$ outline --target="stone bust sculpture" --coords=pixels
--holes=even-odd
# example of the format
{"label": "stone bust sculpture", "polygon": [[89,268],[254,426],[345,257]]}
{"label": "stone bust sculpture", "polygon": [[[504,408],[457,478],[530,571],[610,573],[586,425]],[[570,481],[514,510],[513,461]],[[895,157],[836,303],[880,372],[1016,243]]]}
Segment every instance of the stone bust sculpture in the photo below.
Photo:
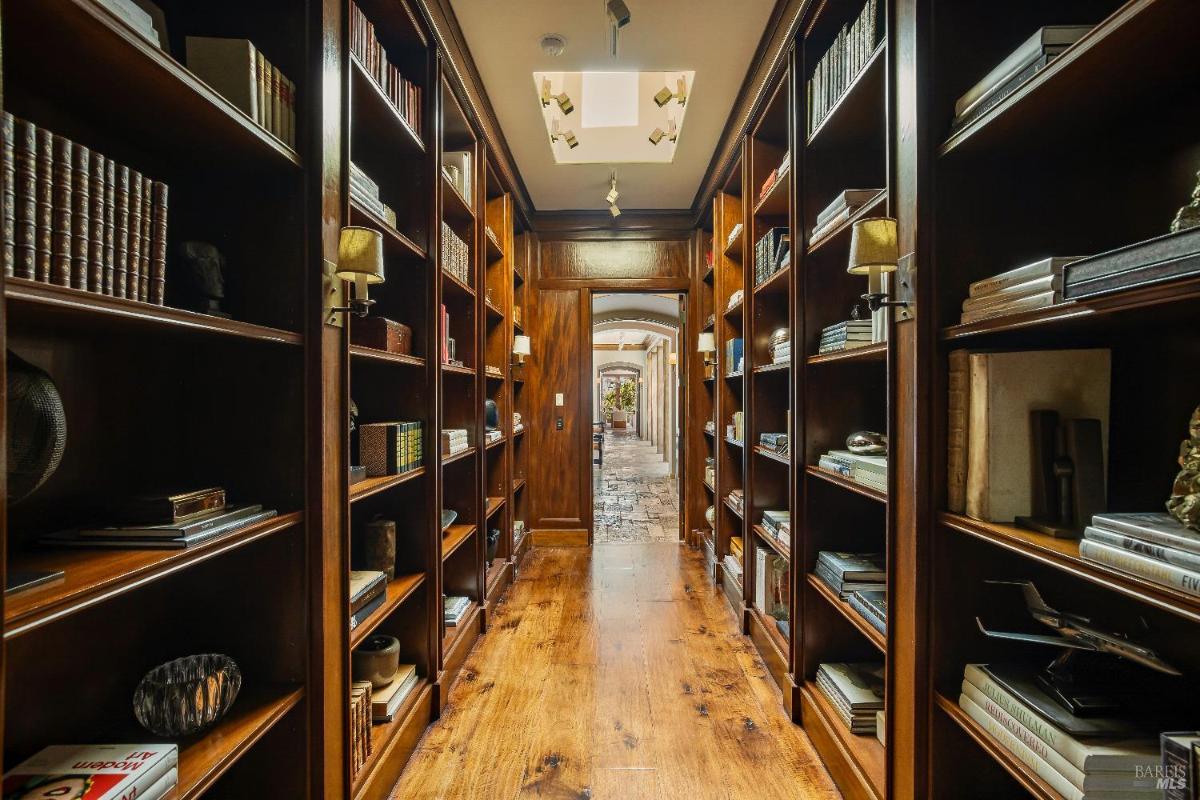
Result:
{"label": "stone bust sculpture", "polygon": [[227,318],[231,316],[220,308],[220,302],[225,296],[225,282],[223,272],[225,265],[225,258],[214,245],[205,242],[187,241],[181,244],[181,260],[183,267],[183,277],[188,296],[187,300],[189,309],[205,314]]}
{"label": "stone bust sculpture", "polygon": [[1174,482],[1171,495],[1166,504],[1168,511],[1183,524],[1195,530],[1200,530],[1200,406],[1191,415],[1189,426],[1189,438],[1181,443],[1179,462],[1181,469]]}

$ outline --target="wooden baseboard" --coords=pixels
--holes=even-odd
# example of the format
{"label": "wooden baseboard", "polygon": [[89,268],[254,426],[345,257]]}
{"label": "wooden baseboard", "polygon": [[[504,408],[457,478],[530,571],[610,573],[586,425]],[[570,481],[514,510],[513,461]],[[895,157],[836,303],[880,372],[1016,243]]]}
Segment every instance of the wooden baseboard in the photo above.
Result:
{"label": "wooden baseboard", "polygon": [[543,547],[584,547],[588,545],[588,529],[533,529],[530,533],[533,545]]}

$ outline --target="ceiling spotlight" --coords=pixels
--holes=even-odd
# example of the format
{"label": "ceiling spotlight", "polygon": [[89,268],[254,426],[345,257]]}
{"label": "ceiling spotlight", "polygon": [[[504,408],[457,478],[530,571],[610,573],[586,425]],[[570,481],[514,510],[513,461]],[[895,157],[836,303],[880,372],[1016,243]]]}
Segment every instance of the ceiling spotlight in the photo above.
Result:
{"label": "ceiling spotlight", "polygon": [[648,137],[651,144],[658,145],[665,136],[665,132],[660,128],[656,127]]}
{"label": "ceiling spotlight", "polygon": [[543,52],[548,55],[554,57],[558,57],[564,52],[567,42],[566,37],[560,34],[552,33],[548,33],[543,36],[540,41],[540,46]]}
{"label": "ceiling spotlight", "polygon": [[614,171],[611,176],[610,181],[610,190],[606,196],[606,200],[611,206],[615,206],[619,195],[616,184],[616,175]]}
{"label": "ceiling spotlight", "polygon": [[609,208],[610,213],[613,218],[619,217],[622,212],[615,204],[611,204]]}
{"label": "ceiling spotlight", "polygon": [[673,143],[677,142],[678,136],[677,124],[673,118],[668,118],[668,130],[664,132],[661,128],[656,127],[648,137],[651,144],[658,145],[665,136],[669,141]]}
{"label": "ceiling spotlight", "polygon": [[610,24],[610,56],[615,59],[618,54],[618,38],[619,30],[630,22],[631,16],[629,8],[622,0],[606,0],[605,4],[607,17]]}
{"label": "ceiling spotlight", "polygon": [[544,78],[542,82],[541,93],[541,102],[543,107],[549,107],[552,100],[556,102],[564,115],[569,115],[574,109],[573,104],[565,92],[556,95],[552,93],[551,84],[550,79]]}
{"label": "ceiling spotlight", "polygon": [[661,108],[665,106],[673,99],[677,99],[681,106],[686,105],[687,97],[686,79],[680,77],[677,81],[677,88],[674,93],[666,86],[654,95],[654,102]]}
{"label": "ceiling spotlight", "polygon": [[561,140],[565,141],[570,149],[576,148],[580,143],[573,132],[569,130],[565,131],[560,131],[558,120],[554,120],[550,138],[552,144],[556,141]]}

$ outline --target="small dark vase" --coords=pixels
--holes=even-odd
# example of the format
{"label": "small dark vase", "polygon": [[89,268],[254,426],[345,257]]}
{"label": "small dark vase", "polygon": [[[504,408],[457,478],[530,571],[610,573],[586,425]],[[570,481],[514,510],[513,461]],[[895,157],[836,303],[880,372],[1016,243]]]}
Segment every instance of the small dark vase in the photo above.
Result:
{"label": "small dark vase", "polygon": [[485,426],[488,431],[499,429],[499,419],[497,405],[493,400],[489,399],[485,401]]}
{"label": "small dark vase", "polygon": [[26,498],[48,480],[60,464],[65,450],[67,431],[65,410],[57,388],[48,374],[9,351],[6,358],[7,424],[7,482],[9,502],[14,504]]}
{"label": "small dark vase", "polygon": [[500,533],[499,529],[492,529],[488,531],[486,548],[487,558],[489,562],[495,558],[498,548]]}
{"label": "small dark vase", "polygon": [[375,690],[389,685],[394,679],[399,665],[400,642],[397,638],[386,635],[372,635],[354,650],[351,657],[352,677],[354,681],[369,681]]}
{"label": "small dark vase", "polygon": [[142,679],[135,691],[133,701],[134,714],[140,724],[155,735],[172,738],[190,735],[211,726],[225,715],[237,697],[242,681],[240,670],[230,657],[218,654],[202,654],[176,659],[154,668]]}

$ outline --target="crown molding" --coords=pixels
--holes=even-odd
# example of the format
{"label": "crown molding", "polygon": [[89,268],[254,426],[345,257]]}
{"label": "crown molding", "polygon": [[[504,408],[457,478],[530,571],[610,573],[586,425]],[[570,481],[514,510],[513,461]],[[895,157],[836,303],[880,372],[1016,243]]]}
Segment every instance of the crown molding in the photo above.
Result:
{"label": "crown molding", "polygon": [[635,240],[639,239],[680,240],[688,238],[694,225],[691,210],[655,209],[626,210],[616,219],[607,211],[555,211],[535,212],[530,220],[542,240],[588,239],[593,240],[614,239]]}

